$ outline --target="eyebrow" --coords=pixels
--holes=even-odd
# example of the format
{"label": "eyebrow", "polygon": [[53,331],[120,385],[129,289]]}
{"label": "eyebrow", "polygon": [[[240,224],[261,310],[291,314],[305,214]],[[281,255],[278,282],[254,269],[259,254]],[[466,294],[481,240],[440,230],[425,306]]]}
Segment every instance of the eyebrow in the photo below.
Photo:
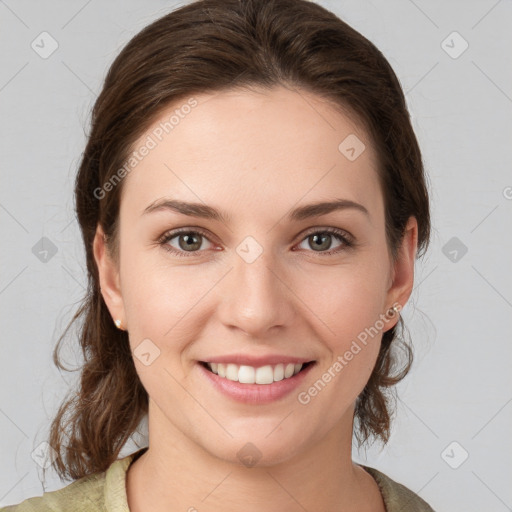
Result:
{"label": "eyebrow", "polygon": [[[231,216],[205,204],[186,202],[178,200],[166,198],[162,198],[153,202],[143,211],[142,215],[160,211],[173,211],[184,215],[214,220],[226,223],[230,222]],[[319,202],[301,206],[293,210],[286,216],[289,221],[299,221],[314,217],[325,215],[335,211],[351,209],[362,212],[369,217],[369,212],[363,205],[347,199],[337,199],[327,202]]]}

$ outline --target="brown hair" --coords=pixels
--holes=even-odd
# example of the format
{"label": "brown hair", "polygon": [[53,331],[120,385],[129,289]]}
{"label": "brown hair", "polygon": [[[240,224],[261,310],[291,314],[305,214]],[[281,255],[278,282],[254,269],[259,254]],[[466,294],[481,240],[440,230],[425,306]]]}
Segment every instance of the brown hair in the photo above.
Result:
{"label": "brown hair", "polygon": [[[84,358],[78,391],[63,401],[51,425],[49,443],[55,451],[53,466],[61,478],[76,479],[108,468],[148,412],[148,396],[136,373],[127,333],[116,328],[100,292],[98,271],[93,254],[93,240],[99,222],[108,238],[108,247],[114,260],[118,261],[117,225],[123,181],[99,199],[98,190],[122,168],[136,141],[166,107],[193,94],[256,86],[270,88],[277,85],[311,91],[353,114],[366,128],[379,158],[379,177],[384,195],[387,239],[391,254],[395,257],[409,216],[415,216],[418,222],[418,257],[428,246],[430,230],[429,202],[421,155],[398,79],[384,56],[371,42],[323,7],[307,0],[201,0],[181,7],[152,23],[131,39],[112,64],[93,109],[91,127],[76,179],[75,190],[76,210],[85,248],[88,276],[88,288],[82,303],[60,338],[52,356],[56,366],[66,370],[58,358],[59,345],[73,323],[83,316],[79,337]],[[355,403],[355,433],[360,446],[372,437],[388,442],[391,419],[390,391],[408,372],[412,363],[412,350],[397,334],[397,328],[404,328],[401,318],[397,326],[384,333],[379,355],[371,377]],[[397,343],[405,353],[405,366],[398,370]]]}

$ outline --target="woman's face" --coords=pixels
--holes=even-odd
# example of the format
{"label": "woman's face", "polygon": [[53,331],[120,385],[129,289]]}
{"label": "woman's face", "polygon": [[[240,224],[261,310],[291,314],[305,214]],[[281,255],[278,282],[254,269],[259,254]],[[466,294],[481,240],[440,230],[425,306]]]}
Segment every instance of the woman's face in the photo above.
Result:
{"label": "woman's face", "polygon": [[[234,91],[197,95],[166,110],[132,148],[138,151],[137,163],[124,178],[120,212],[120,261],[118,269],[104,256],[99,228],[95,243],[103,293],[113,319],[120,318],[128,332],[137,372],[152,401],[151,420],[161,436],[186,438],[211,455],[236,462],[253,452],[260,464],[281,462],[309,449],[340,428],[352,431],[353,404],[369,379],[379,351],[382,333],[395,325],[398,317],[385,314],[393,304],[405,305],[411,291],[416,243],[416,224],[412,218],[397,263],[391,261],[385,235],[384,201],[377,175],[377,158],[367,134],[320,98],[304,91],[294,92],[280,87],[264,92]],[[298,362],[314,362],[291,378],[282,377],[288,365]],[[203,362],[226,363],[227,378],[210,372]],[[304,208],[311,204],[341,201],[339,209]],[[180,213],[162,201],[195,203]],[[236,379],[272,379],[275,383],[236,383]],[[222,366],[212,367],[222,374]]]}

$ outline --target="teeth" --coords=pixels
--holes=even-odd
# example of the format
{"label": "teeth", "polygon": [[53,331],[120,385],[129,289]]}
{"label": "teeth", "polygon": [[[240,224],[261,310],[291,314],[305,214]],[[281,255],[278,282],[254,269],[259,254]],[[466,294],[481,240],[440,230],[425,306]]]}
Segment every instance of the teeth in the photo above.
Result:
{"label": "teeth", "polygon": [[233,364],[228,364],[226,368],[226,378],[233,381],[238,381],[238,369],[237,365]]}
{"label": "teeth", "polygon": [[278,364],[273,366],[269,365],[257,368],[251,366],[243,365],[216,363],[206,363],[212,372],[217,374],[221,377],[242,383],[253,384],[270,384],[291,377],[299,372],[303,366],[301,363],[295,364],[291,363],[287,364]]}
{"label": "teeth", "polygon": [[274,381],[279,381],[284,379],[284,364],[279,364],[274,367],[273,377]]}

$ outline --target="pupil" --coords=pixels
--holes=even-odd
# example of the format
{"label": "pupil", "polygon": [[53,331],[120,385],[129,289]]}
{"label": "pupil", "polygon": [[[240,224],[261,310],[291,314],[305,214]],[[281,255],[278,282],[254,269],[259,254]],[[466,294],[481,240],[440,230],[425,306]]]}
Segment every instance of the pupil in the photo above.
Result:
{"label": "pupil", "polygon": [[[183,249],[188,250],[192,248],[193,249],[198,249],[200,246],[200,242],[195,241],[193,241],[198,239],[198,237],[191,234],[184,234],[186,235],[181,235],[180,239],[180,247]],[[182,238],[183,239],[185,240],[184,244],[181,243]],[[193,247],[196,245],[198,247]]]}
{"label": "pupil", "polygon": [[[316,234],[312,236],[315,242],[315,248],[326,249],[330,248],[330,243],[327,243],[325,247],[322,247],[322,244],[326,242],[325,241],[330,239],[330,235],[329,234],[325,234],[319,235]],[[316,242],[320,239],[321,240],[319,244]]]}

